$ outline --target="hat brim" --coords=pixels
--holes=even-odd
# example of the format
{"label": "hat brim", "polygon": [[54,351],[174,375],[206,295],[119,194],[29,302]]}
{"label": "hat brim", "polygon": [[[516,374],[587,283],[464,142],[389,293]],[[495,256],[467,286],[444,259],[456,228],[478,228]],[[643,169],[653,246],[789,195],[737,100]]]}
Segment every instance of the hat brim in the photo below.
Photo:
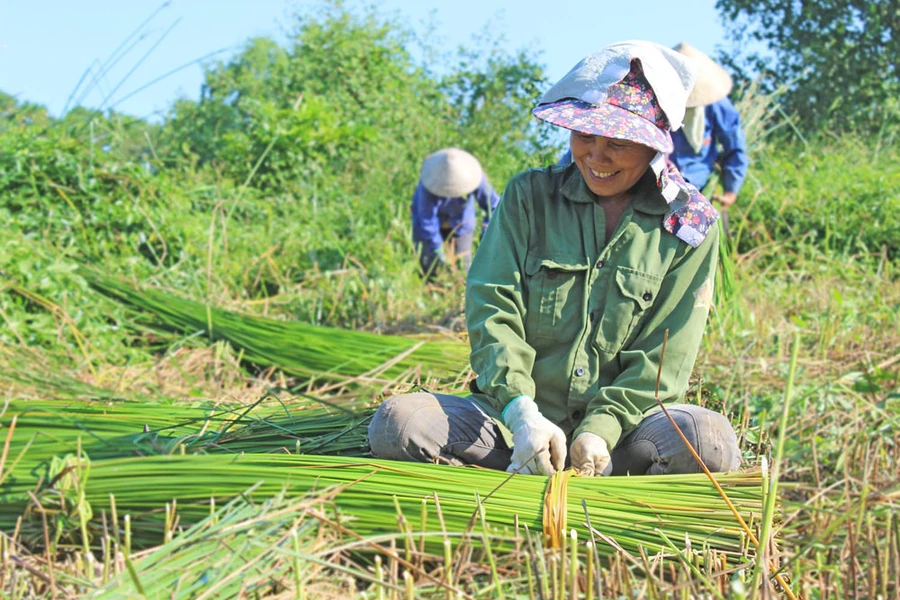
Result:
{"label": "hat brim", "polygon": [[697,71],[697,79],[685,105],[690,108],[710,105],[727,97],[731,91],[733,84],[732,78],[725,69],[703,52],[683,41],[672,49],[694,60]]}
{"label": "hat brim", "polygon": [[669,153],[674,149],[670,133],[638,115],[618,106],[607,104],[595,105],[576,99],[564,99],[559,101],[538,106],[531,112],[535,117],[550,124],[581,133],[591,135],[630,141],[641,144],[663,153]]}
{"label": "hat brim", "polygon": [[479,186],[482,180],[483,172],[479,162],[474,156],[463,150],[455,148],[445,148],[430,155],[424,160],[421,171],[421,182],[428,191],[438,197],[465,197],[475,191]]}

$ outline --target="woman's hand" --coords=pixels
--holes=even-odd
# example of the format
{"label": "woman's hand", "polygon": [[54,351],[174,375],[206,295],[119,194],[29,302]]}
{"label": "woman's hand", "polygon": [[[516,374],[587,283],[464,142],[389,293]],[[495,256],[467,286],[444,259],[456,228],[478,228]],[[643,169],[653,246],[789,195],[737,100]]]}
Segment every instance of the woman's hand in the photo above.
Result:
{"label": "woman's hand", "polygon": [[503,420],[513,435],[513,443],[511,463],[506,472],[516,472],[524,474],[551,475],[564,468],[566,455],[566,438],[564,432],[556,425],[541,415],[534,400],[528,396],[518,396],[503,410]]}
{"label": "woman's hand", "polygon": [[721,204],[723,208],[727,208],[736,202],[736,192],[725,192],[721,194],[715,194],[712,196],[712,200],[717,201]]}
{"label": "woman's hand", "polygon": [[606,476],[611,474],[612,470],[611,458],[606,441],[593,433],[583,432],[576,437],[571,446],[571,453],[572,467],[578,470],[582,475],[591,476]]}

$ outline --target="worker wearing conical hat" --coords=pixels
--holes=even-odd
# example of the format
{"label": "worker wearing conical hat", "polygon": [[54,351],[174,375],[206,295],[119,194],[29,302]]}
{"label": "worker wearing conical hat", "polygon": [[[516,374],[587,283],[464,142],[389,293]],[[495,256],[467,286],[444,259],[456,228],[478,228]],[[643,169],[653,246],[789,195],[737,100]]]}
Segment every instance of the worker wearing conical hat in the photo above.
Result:
{"label": "worker wearing conical hat", "polygon": [[749,162],[739,113],[728,98],[732,85],[732,79],[723,68],[701,51],[686,43],[682,42],[673,49],[693,59],[697,69],[697,81],[687,100],[683,129],[672,133],[674,149],[670,157],[686,180],[702,190],[707,184],[717,165],[721,170],[722,193],[710,193],[711,198],[720,202],[723,209],[733,204],[746,175]]}
{"label": "worker wearing conical hat", "polygon": [[[488,181],[479,162],[472,154],[457,148],[445,148],[431,154],[423,161],[419,182],[413,195],[411,210],[413,229],[413,241],[419,253],[421,267],[426,276],[432,276],[438,267],[458,260],[463,270],[467,271],[470,263],[474,233],[477,228],[476,203],[484,210],[485,215],[480,228],[483,232],[499,200],[499,196]],[[443,249],[447,242],[448,252]]]}

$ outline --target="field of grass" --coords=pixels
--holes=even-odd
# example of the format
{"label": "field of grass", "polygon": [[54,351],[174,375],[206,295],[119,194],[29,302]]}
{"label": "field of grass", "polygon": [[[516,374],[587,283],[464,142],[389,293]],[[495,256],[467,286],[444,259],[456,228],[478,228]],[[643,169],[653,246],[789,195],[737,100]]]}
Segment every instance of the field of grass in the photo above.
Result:
{"label": "field of grass", "polygon": [[[530,57],[472,52],[443,80],[412,64],[395,39],[396,24],[357,20],[339,12],[311,19],[298,29],[295,47],[276,51],[258,39],[234,62],[209,69],[210,100],[178,107],[162,126],[81,112],[55,122],[30,106],[10,106],[0,121],[0,328],[0,593],[1,597],[566,598],[900,598],[900,152],[895,135],[791,135],[766,111],[772,99],[749,97],[741,107],[752,134],[751,175],[730,215],[729,287],[712,312],[687,399],[730,416],[745,454],[742,474],[721,478],[750,533],[745,532],[706,478],[555,481],[567,494],[546,500],[544,479],[433,466],[379,465],[367,455],[366,422],[382,398],[418,387],[461,394],[470,376],[462,310],[464,279],[457,271],[423,282],[411,243],[408,206],[421,158],[431,147],[466,143],[478,152],[498,190],[518,170],[550,162],[558,150],[526,114],[543,76]],[[331,60],[360,61],[359,81],[331,81],[307,70]],[[241,64],[272,72],[301,72],[281,90],[245,81]],[[541,532],[543,517],[567,508],[566,532],[551,543]],[[251,105],[225,105],[229,85],[252,97]],[[358,101],[355,88],[384,91]]]}

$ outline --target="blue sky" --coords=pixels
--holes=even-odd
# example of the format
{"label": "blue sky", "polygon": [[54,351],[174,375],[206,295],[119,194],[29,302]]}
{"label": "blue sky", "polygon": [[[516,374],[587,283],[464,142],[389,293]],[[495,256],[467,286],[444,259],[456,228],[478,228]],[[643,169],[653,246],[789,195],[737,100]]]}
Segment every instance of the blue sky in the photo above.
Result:
{"label": "blue sky", "polygon": [[[0,90],[24,100],[44,105],[57,117],[66,106],[110,107],[140,117],[157,118],[179,97],[198,98],[203,70],[197,63],[167,76],[163,75],[210,54],[208,60],[227,59],[250,37],[267,36],[282,41],[293,23],[292,15],[322,6],[317,0],[13,0],[0,0]],[[537,50],[551,80],[558,79],[585,55],[606,44],[627,39],[647,39],[669,46],[684,40],[709,54],[726,44],[723,27],[714,8],[715,0],[648,0],[632,1],[588,0],[374,0],[368,3],[387,15],[396,16],[418,31],[425,31],[425,22],[437,24],[439,41],[450,48],[471,43],[474,36],[488,30],[510,51],[526,48]],[[346,1],[349,8],[363,6],[355,0]],[[106,63],[106,76],[96,79]]]}

